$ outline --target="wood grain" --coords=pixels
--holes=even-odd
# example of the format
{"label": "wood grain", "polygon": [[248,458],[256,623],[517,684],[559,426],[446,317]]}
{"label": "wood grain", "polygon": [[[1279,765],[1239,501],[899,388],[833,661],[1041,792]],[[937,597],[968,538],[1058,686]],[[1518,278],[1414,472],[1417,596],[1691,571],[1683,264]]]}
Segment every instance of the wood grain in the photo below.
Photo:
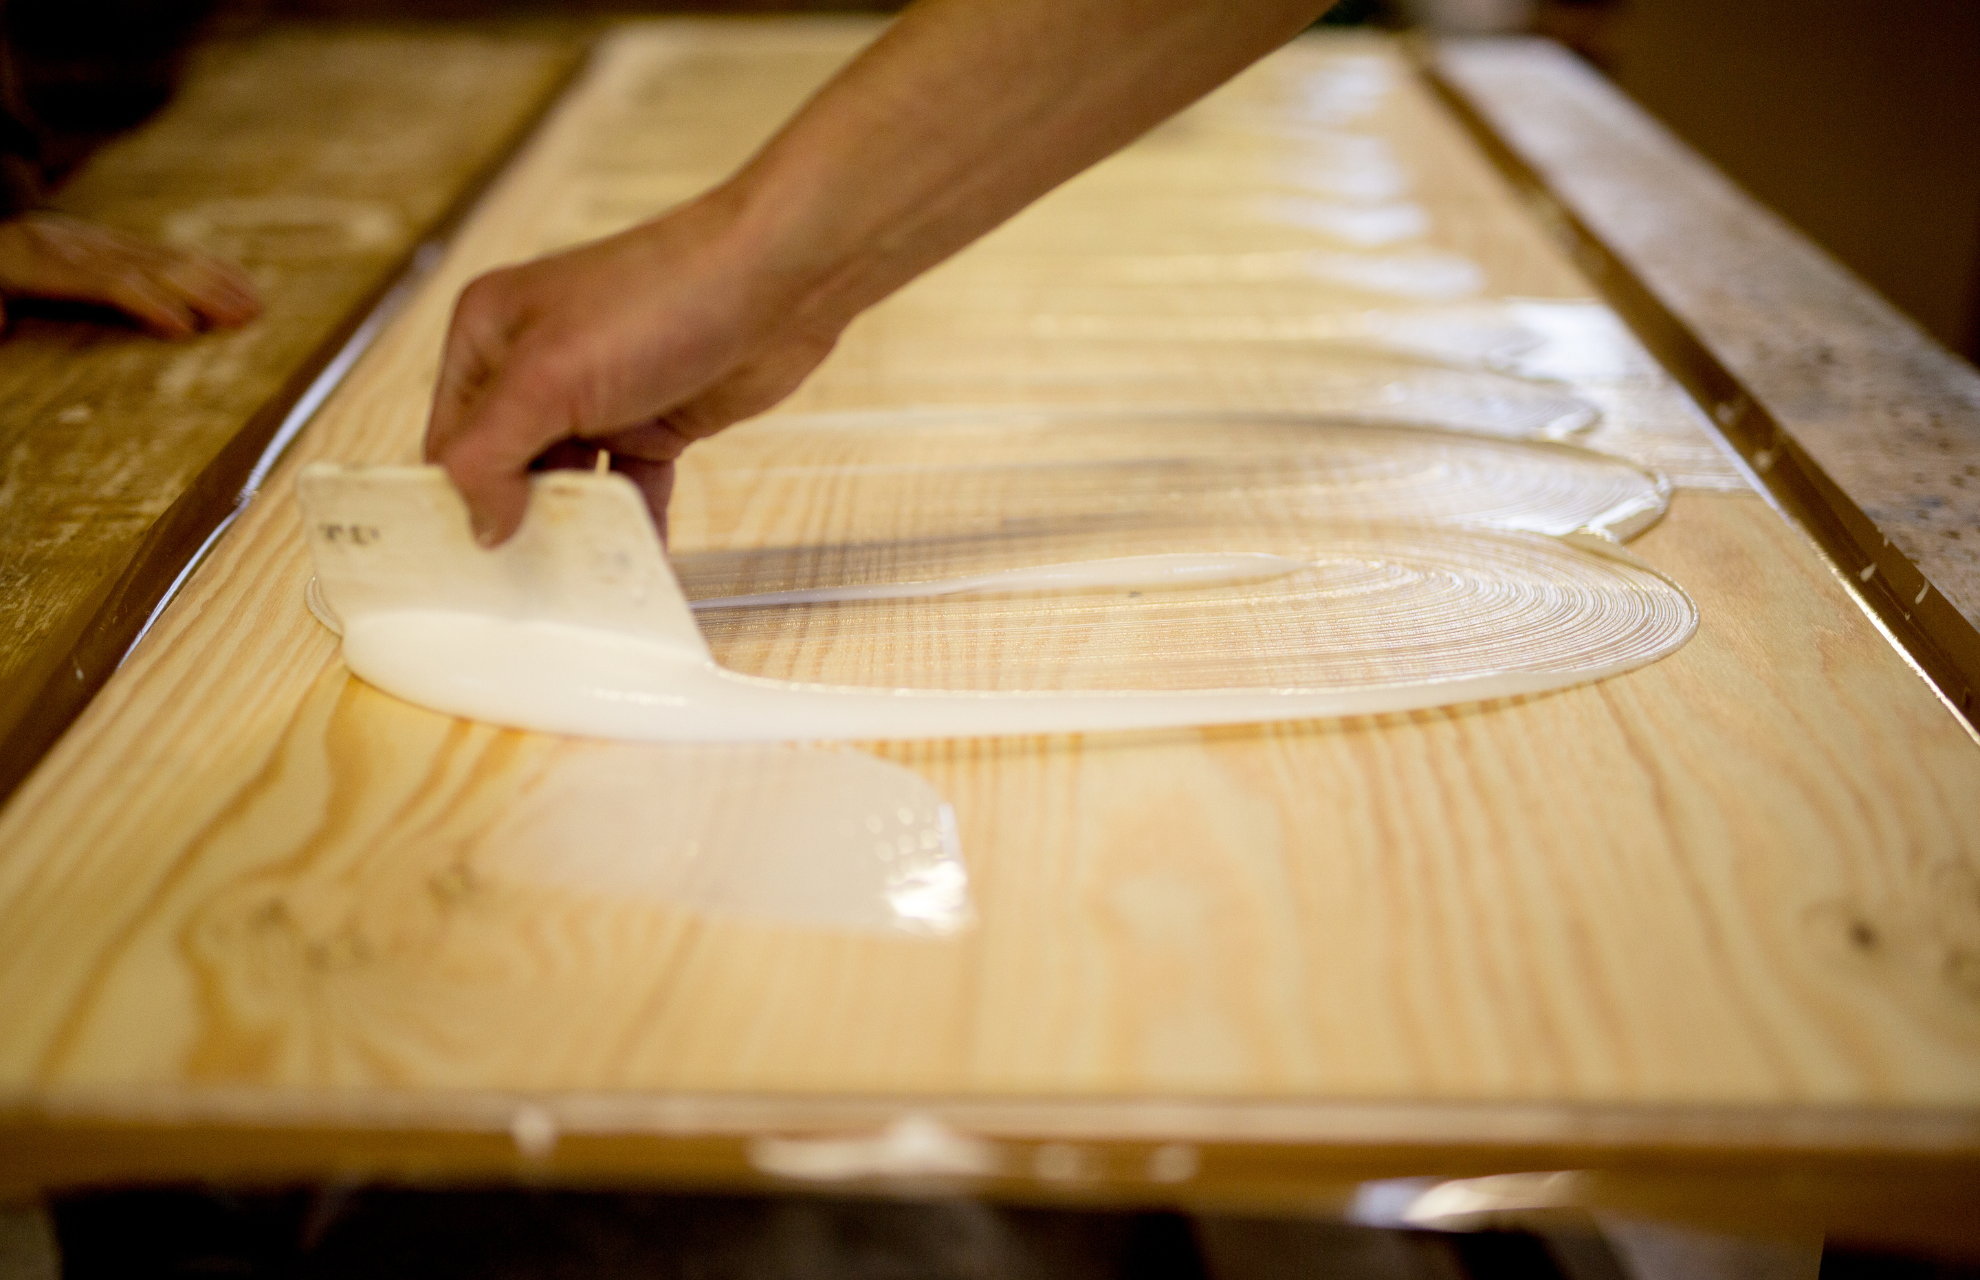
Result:
{"label": "wood grain", "polygon": [[362,314],[484,170],[503,154],[577,58],[577,42],[557,37],[279,29],[202,50],[177,98],[158,119],[99,153],[58,194],[61,210],[146,237],[200,247],[240,262],[254,279],[266,311],[245,329],[165,344],[121,324],[47,318],[17,318],[0,350],[0,706],[0,796],[15,785],[112,669],[174,576],[228,510],[270,433]]}
{"label": "wood grain", "polygon": [[[169,1146],[179,1114],[189,1166],[238,1168],[369,1151],[399,1167],[487,1172],[486,1138],[522,1100],[623,1146],[569,1147],[569,1174],[653,1178],[732,1177],[741,1133],[829,1130],[920,1107],[981,1128],[1085,1139],[1226,1143],[1230,1186],[1255,1199],[1366,1170],[1655,1159],[1734,1170],[1826,1152],[1858,1171],[1908,1169],[1970,1189],[1980,1141],[1980,747],[1878,631],[1809,541],[1752,492],[1688,489],[1634,550],[1694,595],[1702,629],[1676,656],[1626,676],[1559,695],[1391,718],[1135,735],[870,745],[928,780],[954,804],[981,925],[940,943],[813,931],[505,880],[482,857],[517,795],[644,749],[500,732],[410,708],[352,681],[299,601],[308,566],[287,479],[308,460],[414,456],[438,343],[455,292],[474,273],[685,195],[720,174],[871,28],[674,23],[635,27],[618,37],[465,228],[434,278],[364,361],[161,623],[0,817],[0,1129],[29,1153],[0,1161],[19,1180],[68,1133],[87,1140],[92,1176],[157,1172],[159,1147],[100,1137],[107,1116]],[[1433,218],[1432,242],[1480,261],[1491,293],[1580,299],[1587,288],[1384,43],[1306,39],[861,322],[792,408],[898,407],[925,394],[909,369],[973,368],[966,400],[1308,407],[1298,355],[1237,342],[1077,345],[1116,371],[1081,381],[1067,351],[1013,341],[1000,369],[959,315],[1030,313],[1055,289],[1099,291],[1114,258],[1172,239],[1161,191],[1258,193],[1327,143],[1296,123],[1301,95],[1343,57],[1365,59],[1393,84],[1378,110],[1333,128],[1390,140]],[[822,503],[715,521],[697,490],[752,456],[741,432],[689,453],[673,532],[680,552],[834,539],[847,517]],[[1259,310],[1329,314],[1400,303],[1297,277],[1256,283]],[[1706,440],[1665,380],[1634,367],[1602,384],[1665,407],[1626,428]],[[1204,254],[1253,250],[1246,217],[1186,237]],[[1188,284],[1135,291],[1136,307],[1185,316],[1202,301]],[[1064,246],[1060,286],[1013,265],[1047,241]],[[1183,1194],[1141,1173],[1098,1178],[1122,1194]],[[1407,384],[1412,366],[1372,358],[1383,379]],[[297,1130],[349,1137],[280,1149]],[[211,1108],[245,1121],[214,1136]]]}

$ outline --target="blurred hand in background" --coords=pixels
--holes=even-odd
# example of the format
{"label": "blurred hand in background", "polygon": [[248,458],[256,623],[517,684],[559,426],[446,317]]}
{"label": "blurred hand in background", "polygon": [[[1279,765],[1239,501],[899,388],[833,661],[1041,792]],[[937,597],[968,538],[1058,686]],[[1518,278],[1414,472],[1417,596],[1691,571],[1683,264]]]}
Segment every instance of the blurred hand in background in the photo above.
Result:
{"label": "blurred hand in background", "polygon": [[163,246],[61,214],[36,211],[0,221],[0,322],[4,321],[6,299],[29,297],[95,304],[123,312],[160,338],[184,338],[214,327],[237,327],[256,317],[260,306],[252,284],[240,269],[205,254]]}

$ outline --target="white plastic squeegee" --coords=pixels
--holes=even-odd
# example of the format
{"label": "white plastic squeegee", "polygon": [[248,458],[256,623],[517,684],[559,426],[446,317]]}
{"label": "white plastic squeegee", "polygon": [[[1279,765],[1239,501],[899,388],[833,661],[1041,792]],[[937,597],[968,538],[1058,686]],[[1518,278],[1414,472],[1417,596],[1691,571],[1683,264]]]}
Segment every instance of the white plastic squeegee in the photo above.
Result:
{"label": "white plastic squeegee", "polygon": [[[528,514],[518,534],[492,551],[473,542],[463,501],[439,468],[318,464],[305,468],[297,484],[321,599],[342,631],[344,660],[354,674],[387,693],[439,711],[520,729],[592,737],[679,742],[902,739],[1147,729],[1386,713],[1550,690],[1614,674],[1606,668],[1490,673],[1401,684],[1187,691],[943,691],[825,686],[750,677],[721,668],[708,649],[635,487],[622,476],[566,471],[535,475]],[[1239,554],[1224,582],[1270,575],[1244,564],[1264,558]]]}

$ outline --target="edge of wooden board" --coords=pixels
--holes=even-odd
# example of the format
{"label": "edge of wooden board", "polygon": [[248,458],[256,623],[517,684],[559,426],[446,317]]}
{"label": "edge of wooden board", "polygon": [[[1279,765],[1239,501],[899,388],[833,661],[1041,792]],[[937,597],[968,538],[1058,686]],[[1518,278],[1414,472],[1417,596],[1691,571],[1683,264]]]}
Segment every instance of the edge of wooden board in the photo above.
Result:
{"label": "edge of wooden board", "polygon": [[[714,1095],[346,1092],[224,1089],[62,1094],[0,1101],[0,1196],[103,1184],[212,1180],[234,1185],[276,1185],[325,1175],[430,1186],[517,1181],[579,1187],[662,1187],[897,1196],[980,1195],[1002,1200],[1341,1215],[1351,1210],[1358,1186],[1387,1178],[1466,1183],[1473,1210],[1427,1226],[1477,1227],[1602,1208],[1748,1231],[1825,1231],[1840,1238],[1980,1255],[1980,1223],[1959,1210],[1980,1200],[1980,1115],[1952,1111],[1804,1106],[1784,1109],[1715,1105],[1659,1108],[1516,1102],[1410,1104],[1346,1101],[887,1098]],[[887,1150],[890,1133],[905,1158],[855,1161],[806,1176],[781,1167],[775,1151]]]}
{"label": "edge of wooden board", "polygon": [[[1627,248],[1614,246],[1602,235],[1600,213],[1581,207],[1548,180],[1543,163],[1495,128],[1492,107],[1450,70],[1450,59],[1466,42],[1405,41],[1404,46],[1428,86],[1522,198],[1541,227],[1557,241],[1649,351],[1701,407],[1779,507],[1805,529],[1838,570],[1845,583],[1970,729],[1980,730],[1980,631],[1877,526],[1857,499],[1844,490],[1765,403],[1671,307],[1629,259]],[[1584,120],[1579,126],[1599,132],[1600,121]],[[1522,41],[1521,48],[1546,42]]]}
{"label": "edge of wooden board", "polygon": [[367,333],[433,259],[435,246],[445,243],[586,67],[595,39],[574,37],[568,60],[509,133],[420,236],[294,370],[156,520],[52,674],[34,694],[22,715],[0,739],[0,804],[4,804],[116,670],[170,594],[250,497],[254,475],[285,442],[279,437],[292,414],[310,398],[320,403],[360,353]]}

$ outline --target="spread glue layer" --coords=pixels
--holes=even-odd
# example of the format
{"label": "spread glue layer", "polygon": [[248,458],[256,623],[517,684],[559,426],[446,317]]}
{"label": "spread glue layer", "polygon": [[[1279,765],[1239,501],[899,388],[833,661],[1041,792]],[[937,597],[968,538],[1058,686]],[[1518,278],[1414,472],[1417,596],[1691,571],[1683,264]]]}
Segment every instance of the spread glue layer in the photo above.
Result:
{"label": "spread glue layer", "polygon": [[947,529],[1009,525],[1012,520],[1155,512],[1236,527],[1267,506],[1307,523],[1355,521],[1478,525],[1559,535],[1590,529],[1625,541],[1661,517],[1671,490],[1663,476],[1627,461],[1558,441],[1511,439],[1420,424],[1292,414],[1191,411],[989,409],[875,412],[862,415],[773,415],[732,429],[711,456],[695,460],[695,489],[684,500],[718,525],[749,523],[743,513],[825,502],[842,512],[836,525],[853,536],[898,528],[901,513],[936,512]]}
{"label": "spread glue layer", "polygon": [[957,934],[974,920],[953,812],[931,785],[913,772],[858,751],[777,744],[699,745],[581,742],[538,754],[540,765],[472,845],[472,866],[478,875],[556,892],[626,902],[656,902],[704,913],[796,925],[936,938]]}
{"label": "spread glue layer", "polygon": [[1241,552],[1222,554],[1184,553],[1151,554],[1066,562],[933,579],[805,588],[695,599],[689,605],[696,610],[913,598],[983,592],[1054,591],[1102,587],[1167,589],[1210,586],[1287,575],[1310,567],[1305,560],[1263,553]]}
{"label": "spread glue layer", "polygon": [[390,694],[444,712],[523,729],[594,737],[686,742],[919,738],[1145,729],[1382,713],[1541,692],[1611,675],[1654,660],[1683,643],[1695,625],[1695,612],[1680,590],[1609,544],[1579,554],[1617,598],[1655,601],[1658,607],[1637,610],[1620,646],[1597,605],[1598,625],[1584,630],[1602,642],[1513,669],[1463,664],[1415,678],[1259,687],[1173,690],[941,690],[833,685],[752,677],[719,667],[699,630],[635,488],[620,476],[562,472],[535,476],[529,514],[515,538],[491,552],[474,545],[460,496],[437,468],[316,466],[305,470],[298,484],[323,601],[342,623],[344,659],[356,675]]}

